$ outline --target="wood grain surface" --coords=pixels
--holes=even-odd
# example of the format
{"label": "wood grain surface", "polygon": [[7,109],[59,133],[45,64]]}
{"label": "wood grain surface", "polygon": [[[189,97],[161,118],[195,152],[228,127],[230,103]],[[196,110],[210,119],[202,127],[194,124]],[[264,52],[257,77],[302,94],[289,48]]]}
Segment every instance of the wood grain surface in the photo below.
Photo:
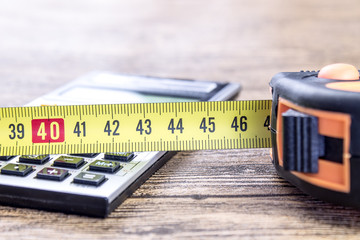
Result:
{"label": "wood grain surface", "polygon": [[[269,99],[268,82],[275,73],[282,71],[316,70],[329,63],[348,62],[360,67],[360,2],[356,0],[295,0],[291,1],[269,0],[190,0],[175,1],[161,0],[104,1],[86,0],[58,1],[44,0],[13,0],[0,2],[0,60],[1,106],[19,106],[64,84],[81,75],[93,70],[107,70],[122,73],[235,82],[243,84],[243,90],[238,99]],[[304,194],[277,175],[270,161],[268,149],[259,150],[196,151],[179,153],[157,172],[106,219],[99,219],[20,208],[0,206],[0,239],[174,239],[327,239],[360,239],[360,211],[326,203]]]}

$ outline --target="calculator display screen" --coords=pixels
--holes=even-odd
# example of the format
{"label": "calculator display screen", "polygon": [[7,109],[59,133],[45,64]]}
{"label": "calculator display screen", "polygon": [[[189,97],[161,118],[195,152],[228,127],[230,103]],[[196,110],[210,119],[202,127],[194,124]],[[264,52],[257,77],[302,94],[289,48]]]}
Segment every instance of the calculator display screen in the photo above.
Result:
{"label": "calculator display screen", "polygon": [[61,93],[61,97],[65,99],[79,100],[84,101],[84,100],[89,103],[99,103],[108,102],[108,103],[116,101],[116,103],[133,103],[156,102],[171,102],[198,101],[198,99],[186,97],[170,96],[160,95],[146,94],[137,92],[129,91],[124,91],[116,89],[102,88],[96,87],[98,88],[78,86],[68,89]]}
{"label": "calculator display screen", "polygon": [[91,73],[72,82],[59,89],[33,101],[27,105],[33,106],[40,105],[49,105],[53,104],[62,105],[87,104],[110,104],[133,103],[179,102],[187,102],[215,100],[221,100],[225,97],[234,96],[240,90],[239,86],[225,83],[218,83],[207,81],[201,81],[178,79],[160,78],[122,75],[99,72],[97,73]]}

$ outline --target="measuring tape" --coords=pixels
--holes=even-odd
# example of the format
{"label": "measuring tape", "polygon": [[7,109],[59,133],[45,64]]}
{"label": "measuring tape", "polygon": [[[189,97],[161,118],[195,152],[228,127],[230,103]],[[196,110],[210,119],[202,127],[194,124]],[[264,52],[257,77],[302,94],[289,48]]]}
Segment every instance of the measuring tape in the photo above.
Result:
{"label": "measuring tape", "polygon": [[335,64],[326,67],[319,71],[285,72],[275,75],[270,82],[273,100],[158,103],[95,105],[57,106],[5,108],[0,109],[0,155],[21,155],[74,153],[121,152],[203,150],[254,148],[272,148],[271,157],[277,173],[304,191],[321,199],[360,208],[360,180],[359,176],[360,166],[360,87],[359,72],[353,65]]}
{"label": "measuring tape", "polygon": [[20,107],[0,108],[0,155],[8,156],[15,155],[21,155],[75,153],[114,152],[168,151],[229,149],[252,148],[271,148],[269,125],[270,119],[271,100],[253,100],[249,101],[188,102],[93,105],[42,106],[36,107]]}

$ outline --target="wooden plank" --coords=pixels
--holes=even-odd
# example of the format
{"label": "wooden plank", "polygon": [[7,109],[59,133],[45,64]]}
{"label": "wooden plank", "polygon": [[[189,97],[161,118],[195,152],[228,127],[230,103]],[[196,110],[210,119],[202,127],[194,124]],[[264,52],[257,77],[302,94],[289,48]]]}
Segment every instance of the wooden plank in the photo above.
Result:
{"label": "wooden plank", "polygon": [[[102,1],[74,0],[70,2],[59,2],[44,0],[25,1],[17,0],[0,4],[0,82],[3,90],[0,98],[2,106],[19,106],[89,71],[102,70],[133,74],[239,82],[245,87],[238,99],[269,99],[268,82],[275,73],[282,71],[313,70],[333,62],[347,62],[359,66],[360,49],[358,45],[360,22],[358,17],[359,1],[351,0],[345,2],[319,0],[273,1],[257,0],[187,1],[145,0],[123,1],[108,0]],[[360,232],[359,211],[322,202],[306,195],[277,176],[269,157],[268,150],[229,150],[225,151],[203,151],[179,153],[154,175],[106,219],[98,219],[27,209],[0,206],[0,221],[1,239],[39,239],[58,238],[87,239],[143,239],[183,238],[204,239],[218,238],[225,239],[357,239]]]}

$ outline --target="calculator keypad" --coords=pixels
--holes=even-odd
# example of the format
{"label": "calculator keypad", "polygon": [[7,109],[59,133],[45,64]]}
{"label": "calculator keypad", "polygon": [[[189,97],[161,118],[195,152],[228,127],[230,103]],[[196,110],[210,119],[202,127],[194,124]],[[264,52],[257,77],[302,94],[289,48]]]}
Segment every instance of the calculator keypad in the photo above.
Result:
{"label": "calculator keypad", "polygon": [[[69,211],[68,205],[74,206],[74,212],[85,214],[91,214],[81,206],[85,205],[92,209],[91,215],[103,216],[104,212],[100,209],[107,209],[107,207],[117,205],[118,197],[127,195],[127,190],[137,179],[142,177],[145,171],[149,169],[164,153],[160,152],[143,152],[135,153],[132,152],[128,153],[114,153],[122,157],[112,160],[106,159],[104,153],[99,153],[91,156],[82,154],[76,155],[69,154],[45,155],[38,156],[30,155],[16,156],[12,157],[7,160],[0,161],[0,181],[11,187],[15,187],[20,190],[16,192],[18,197],[22,199],[29,199],[29,203],[40,196],[42,200],[38,203],[37,207],[46,209],[47,204],[61,204],[55,206],[62,206],[59,210]],[[80,199],[69,201],[65,199]]]}
{"label": "calculator keypad", "polygon": [[78,183],[81,184],[98,186],[105,181],[105,176],[104,175],[91,173],[85,172],[80,172],[74,179],[74,183]]}
{"label": "calculator keypad", "polygon": [[0,160],[3,161],[7,161],[15,157],[16,156],[0,156]]}
{"label": "calculator keypad", "polygon": [[74,168],[74,169],[78,168],[85,163],[84,158],[68,156],[61,156],[55,160],[53,166],[69,168]]}
{"label": "calculator keypad", "polygon": [[127,162],[131,161],[134,156],[134,153],[130,152],[108,152],[104,154],[104,159],[113,160],[123,161]]}
{"label": "calculator keypad", "polygon": [[92,171],[97,171],[102,172],[113,173],[118,170],[121,166],[119,162],[102,160],[97,160],[95,161],[89,165],[89,170]]}
{"label": "calculator keypad", "polygon": [[90,153],[86,154],[72,154],[70,155],[76,156],[89,158],[93,158],[97,156],[98,155],[100,154],[98,153]]}
{"label": "calculator keypad", "polygon": [[33,168],[30,166],[22,164],[17,164],[9,163],[1,169],[1,174],[11,175],[20,176],[25,176],[31,172],[32,172]]}
{"label": "calculator keypad", "polygon": [[23,163],[36,164],[43,164],[49,160],[50,159],[50,155],[21,155],[19,158],[19,162]]}
{"label": "calculator keypad", "polygon": [[[114,174],[121,169],[125,170],[118,176],[123,176],[133,168],[138,163],[129,163],[135,158],[135,154],[132,152],[120,152],[118,153],[107,153],[103,155],[103,158],[99,158],[99,153],[93,154],[58,155],[58,157],[52,158],[48,155],[21,155],[15,163],[9,163],[3,166],[0,172],[1,174],[17,176],[26,176],[34,170],[37,171],[36,176],[37,179],[44,179],[49,180],[62,181],[68,177],[71,173],[75,174],[73,180],[74,183],[97,186],[101,185],[106,178],[104,174],[94,173],[91,171],[102,172],[108,174]],[[0,160],[9,161],[17,156],[3,156]],[[36,165],[45,165],[38,171]],[[104,160],[109,158],[117,161]]]}
{"label": "calculator keypad", "polygon": [[61,181],[69,175],[68,170],[60,169],[56,168],[46,167],[39,171],[36,176],[40,179],[45,179],[50,180]]}

